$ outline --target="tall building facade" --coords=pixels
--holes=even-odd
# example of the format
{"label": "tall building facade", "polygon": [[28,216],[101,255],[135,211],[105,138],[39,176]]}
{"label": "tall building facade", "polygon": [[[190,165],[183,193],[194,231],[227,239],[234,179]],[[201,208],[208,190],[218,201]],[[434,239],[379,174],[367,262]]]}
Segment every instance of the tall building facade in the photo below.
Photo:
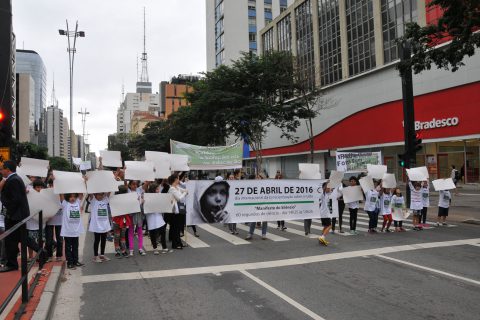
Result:
{"label": "tall building facade", "polygon": [[231,60],[235,60],[240,57],[242,52],[248,52],[257,53],[258,37],[260,30],[277,16],[287,9],[288,5],[292,4],[295,0],[206,0],[207,66],[207,70],[210,71],[222,64],[229,64]]}
{"label": "tall building facade", "polygon": [[35,90],[34,115],[34,121],[35,131],[44,131],[42,120],[42,116],[45,108],[46,108],[46,93],[47,89],[46,84],[47,80],[46,69],[42,59],[37,52],[30,50],[24,50],[16,49],[16,73],[26,74],[30,74],[34,81]]}
{"label": "tall building facade", "polygon": [[15,133],[16,139],[20,142],[29,142],[33,140],[35,128],[34,111],[35,113],[35,84],[33,79],[29,73],[21,74],[17,73],[16,78],[16,97],[15,116],[16,114],[15,123]]}
{"label": "tall building facade", "polygon": [[[45,117],[46,127],[47,140],[48,152],[50,156],[54,156],[63,157],[67,159],[68,153],[68,147],[69,141],[68,137],[63,134],[68,130],[68,123],[65,123],[65,119],[63,115],[63,110],[56,105],[54,106],[52,105],[47,108]],[[67,130],[64,130],[64,126],[66,124]]]}
{"label": "tall building facade", "polygon": [[[319,163],[324,173],[336,169],[335,155],[337,151],[356,152],[381,152],[383,162],[391,173],[396,173],[398,181],[406,177],[397,159],[404,151],[404,136],[401,80],[397,69],[398,59],[396,39],[403,35],[406,23],[415,21],[422,26],[435,23],[442,11],[426,7],[426,0],[298,0],[261,31],[260,53],[272,50],[284,50],[293,52],[303,79],[308,86],[320,88],[324,95],[319,103],[329,103],[317,118],[313,119],[314,135],[314,161]],[[451,165],[464,169],[466,182],[480,182],[480,109],[477,105],[480,100],[480,53],[478,49],[473,56],[464,58],[465,65],[455,72],[434,68],[413,76],[415,115],[415,127],[423,140],[423,149],[416,155],[416,166],[427,166],[431,179],[450,177]],[[279,128],[270,128],[263,143],[264,165],[269,175],[280,169],[287,178],[298,177],[298,163],[309,161],[309,136],[307,128],[302,124],[297,130],[298,143],[279,138],[281,134]]]}
{"label": "tall building facade", "polygon": [[194,75],[178,75],[177,77],[173,77],[170,81],[171,82],[163,81],[160,84],[159,96],[160,102],[160,110],[161,114],[168,118],[172,113],[176,111],[180,108],[189,105],[185,95],[193,90],[190,84],[200,80],[200,76]]}
{"label": "tall building facade", "polygon": [[138,111],[147,112],[157,116],[160,114],[159,99],[159,94],[137,92],[135,93],[127,93],[117,112],[117,133],[130,133],[131,131],[132,120],[134,113]]}

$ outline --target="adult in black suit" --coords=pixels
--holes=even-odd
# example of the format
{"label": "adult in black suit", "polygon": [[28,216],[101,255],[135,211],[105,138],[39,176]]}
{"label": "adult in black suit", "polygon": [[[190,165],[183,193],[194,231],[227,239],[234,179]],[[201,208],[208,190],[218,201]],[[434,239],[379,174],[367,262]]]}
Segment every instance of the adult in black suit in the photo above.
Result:
{"label": "adult in black suit", "polygon": [[[6,232],[16,224],[29,216],[29,208],[25,186],[22,180],[16,173],[16,162],[8,160],[4,162],[1,171],[3,178],[1,182],[1,201],[6,210],[5,219]],[[4,268],[0,269],[0,272],[6,272],[16,270],[19,268],[17,258],[19,250],[18,249],[18,245],[21,240],[21,230],[26,228],[24,224],[5,239],[5,245],[7,260],[7,262]]]}

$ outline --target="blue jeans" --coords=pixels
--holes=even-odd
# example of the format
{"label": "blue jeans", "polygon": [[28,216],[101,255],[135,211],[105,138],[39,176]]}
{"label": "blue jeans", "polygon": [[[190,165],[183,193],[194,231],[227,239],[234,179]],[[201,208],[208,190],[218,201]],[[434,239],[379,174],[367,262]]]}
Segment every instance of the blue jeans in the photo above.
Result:
{"label": "blue jeans", "polygon": [[377,227],[378,221],[378,219],[379,211],[377,210],[373,211],[366,211],[369,217],[369,229],[373,229]]}
{"label": "blue jeans", "polygon": [[[262,227],[262,236],[266,235],[267,231],[268,222],[263,222],[261,223]],[[249,234],[252,235],[254,234],[254,231],[256,226],[256,222],[252,222],[251,221],[250,226]]]}

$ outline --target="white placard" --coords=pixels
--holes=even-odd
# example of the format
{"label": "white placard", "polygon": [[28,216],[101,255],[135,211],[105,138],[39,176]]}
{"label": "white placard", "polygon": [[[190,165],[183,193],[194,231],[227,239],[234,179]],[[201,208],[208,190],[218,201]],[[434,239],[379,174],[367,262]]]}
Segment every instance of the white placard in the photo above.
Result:
{"label": "white placard", "polygon": [[145,151],[145,157],[147,161],[153,162],[155,171],[155,177],[158,178],[167,178],[171,175],[171,171],[170,166],[171,168],[170,154],[162,152],[149,151]]}
{"label": "white placard", "polygon": [[115,151],[101,150],[100,152],[100,156],[102,159],[102,165],[105,166],[118,168],[122,167],[121,151]]}
{"label": "white placard", "polygon": [[170,157],[170,167],[172,171],[190,171],[190,169],[188,165],[188,157],[187,155],[175,154],[171,154]]}
{"label": "white placard", "polygon": [[31,184],[32,183],[30,179],[24,174],[21,167],[17,167],[16,172],[17,175],[21,178],[25,185],[26,186]]}
{"label": "white placard", "polygon": [[345,203],[351,203],[356,201],[360,201],[364,200],[362,189],[360,186],[350,186],[342,189],[343,198]]}
{"label": "white placard", "polygon": [[47,177],[48,174],[49,162],[48,160],[43,160],[24,157],[21,157],[21,165],[23,174],[24,174],[28,176],[43,177]]}
{"label": "white placard", "polygon": [[72,157],[72,161],[74,165],[79,166],[80,166],[81,162],[82,162],[81,158],[78,158]]}
{"label": "white placard", "polygon": [[86,193],[86,185],[81,173],[76,172],[53,171],[54,178],[54,194],[80,193]]}
{"label": "white placard", "polygon": [[456,188],[456,187],[451,177],[446,179],[439,179],[432,181],[435,191],[446,190],[451,190]]}
{"label": "white placard", "polygon": [[385,173],[387,173],[387,166],[385,165],[379,165],[367,164],[367,169],[369,177],[370,176],[374,179],[382,179]]}
{"label": "white placard", "polygon": [[131,193],[127,193],[123,194],[113,195],[110,197],[109,201],[112,217],[133,213],[139,212],[141,211],[137,193],[133,192]]}
{"label": "white placard", "polygon": [[144,193],[144,214],[153,213],[173,213],[173,207],[174,203],[172,195],[168,193]]}
{"label": "white placard", "polygon": [[374,182],[373,183],[373,178],[369,176],[364,176],[366,177],[363,177],[359,180],[360,184],[360,185],[365,193],[368,191],[375,189]]}
{"label": "white placard", "polygon": [[34,190],[29,191],[27,195],[30,211],[31,214],[36,213],[42,210],[42,216],[43,222],[55,216],[59,209],[61,208],[59,196],[54,193],[52,188],[47,189],[42,189],[39,193]]}
{"label": "white placard", "polygon": [[300,173],[299,175],[299,179],[321,179],[320,166],[319,164],[305,163],[299,163],[299,169]]}
{"label": "white placard", "polygon": [[87,181],[86,183],[87,187],[87,192],[90,194],[106,192],[113,192],[118,191],[118,187],[119,183],[115,180],[113,172],[104,170],[98,171],[90,171],[86,173]]}
{"label": "white placard", "polygon": [[81,161],[80,166],[79,164],[79,169],[84,171],[91,170],[92,166],[91,168],[91,161]]}
{"label": "white placard", "polygon": [[396,184],[396,179],[394,174],[385,173],[382,179],[382,187],[385,188],[396,188],[397,182]]}
{"label": "white placard", "polygon": [[423,167],[419,167],[408,169],[406,169],[408,177],[410,181],[424,181],[428,180],[429,176],[428,170],[424,165]]}
{"label": "white placard", "polygon": [[344,177],[344,172],[340,172],[338,171],[332,170],[330,174],[328,186],[330,188],[334,188],[338,186],[339,185],[341,185]]}
{"label": "white placard", "polygon": [[153,167],[153,163],[148,161],[125,161],[126,170],[125,171],[125,180],[130,180],[151,181],[155,181],[155,175]]}

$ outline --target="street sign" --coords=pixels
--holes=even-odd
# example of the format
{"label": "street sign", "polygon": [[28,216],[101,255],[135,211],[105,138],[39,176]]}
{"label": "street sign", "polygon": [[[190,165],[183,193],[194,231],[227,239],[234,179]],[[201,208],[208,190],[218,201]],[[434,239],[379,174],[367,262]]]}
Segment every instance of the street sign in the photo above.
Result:
{"label": "street sign", "polygon": [[10,159],[10,148],[8,147],[0,147],[0,163],[3,164],[3,162]]}

